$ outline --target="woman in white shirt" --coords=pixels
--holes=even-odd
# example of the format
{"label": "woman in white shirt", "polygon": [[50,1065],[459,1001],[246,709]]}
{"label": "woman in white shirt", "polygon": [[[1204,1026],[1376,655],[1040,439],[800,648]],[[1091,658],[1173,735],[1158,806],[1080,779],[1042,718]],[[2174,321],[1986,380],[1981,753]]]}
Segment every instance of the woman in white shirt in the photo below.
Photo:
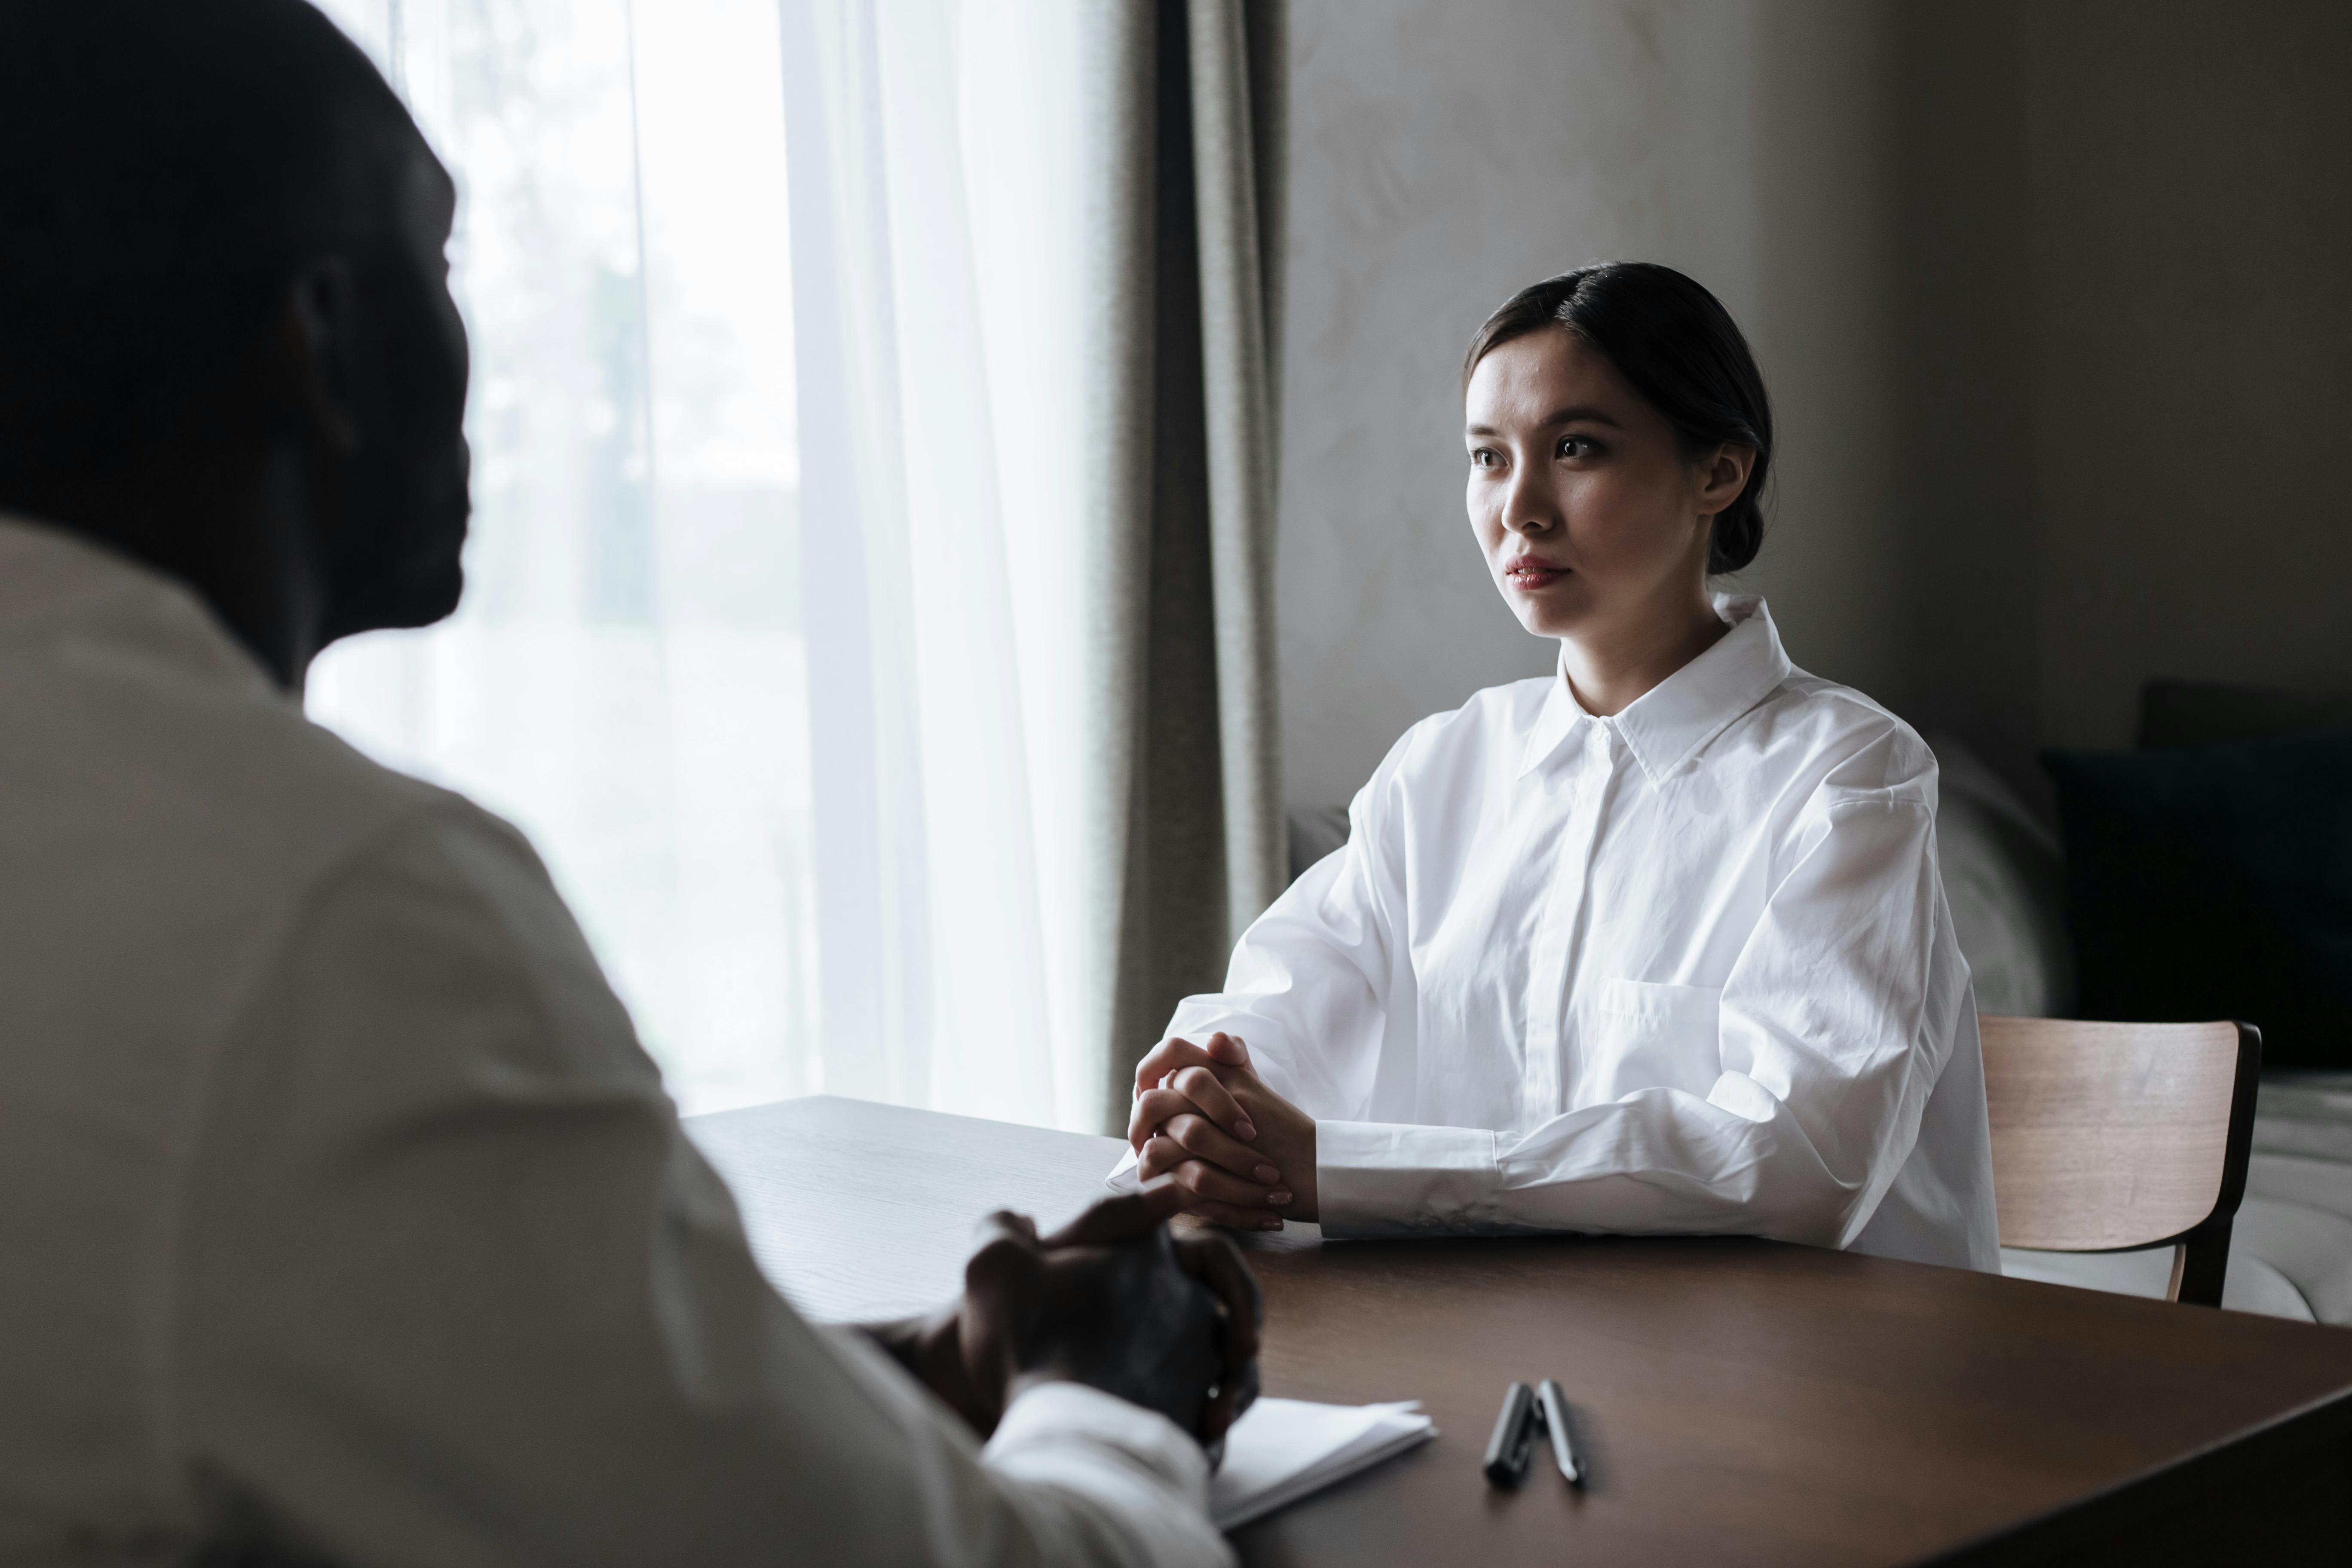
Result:
{"label": "woman in white shirt", "polygon": [[1469,520],[1499,590],[1529,632],[1559,640],[1559,674],[1491,689],[1407,731],[1351,804],[1349,842],[1302,876],[1241,938],[1223,994],[1189,997],[1139,1068],[1130,1138],[1146,1177],[1171,1171],[1211,1220],[1251,1228],[1315,1218],[1334,1237],[1526,1231],[1751,1234],[1982,1269],[1998,1268],[1985,1102],[1973,999],[1937,870],[1935,759],[1912,730],[1864,696],[1794,668],[1760,599],[1709,594],[1707,576],[1746,566],[1759,549],[1772,427],[1760,374],[1736,324],[1699,284],[1662,266],[1609,263],[1539,282],[1505,303],[1474,337],[1464,368]]}

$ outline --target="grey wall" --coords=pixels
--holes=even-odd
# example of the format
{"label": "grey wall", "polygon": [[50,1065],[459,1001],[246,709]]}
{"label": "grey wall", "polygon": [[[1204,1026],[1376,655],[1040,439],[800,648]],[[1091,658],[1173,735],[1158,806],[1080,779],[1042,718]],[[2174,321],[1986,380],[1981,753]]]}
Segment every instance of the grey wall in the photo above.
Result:
{"label": "grey wall", "polygon": [[2042,791],[2033,752],[2042,737],[2037,399],[2032,376],[2035,257],[2026,38],[2020,6],[1999,0],[1914,0],[1900,9],[1895,50],[1895,112],[1887,132],[1897,167],[1897,364],[1885,393],[1899,411],[1895,450],[1899,497],[1888,521],[1897,563],[1897,590],[1882,608],[1900,654],[1872,691],[1926,730],[1962,736],[2033,800]]}
{"label": "grey wall", "polygon": [[2331,476],[2345,471],[2352,366],[2352,8],[2330,4],[1871,4],[1866,0],[1563,5],[1544,0],[1293,0],[1290,250],[1280,597],[1287,795],[1298,805],[1345,799],[1404,726],[1486,684],[1549,669],[1551,647],[1523,635],[1487,584],[1461,513],[1456,376],[1462,343],[1486,310],[1519,284],[1597,257],[1643,257],[1682,267],[1714,288],[1750,332],[1771,384],[1781,429],[1775,534],[1739,585],[1767,594],[1799,662],[1873,692],[1926,727],[1958,733],[2027,784],[2035,744],[2126,742],[2137,682],[2154,673],[2352,686],[2352,637],[2330,601],[2352,569],[2352,517]]}
{"label": "grey wall", "polygon": [[2233,5],[2113,1],[2030,11],[2037,321],[2035,375],[2041,560],[2042,716],[2045,733],[2063,742],[2123,742],[2137,682],[2150,672],[2352,687],[2352,618],[2341,603],[2352,569],[2352,7],[2332,1]]}

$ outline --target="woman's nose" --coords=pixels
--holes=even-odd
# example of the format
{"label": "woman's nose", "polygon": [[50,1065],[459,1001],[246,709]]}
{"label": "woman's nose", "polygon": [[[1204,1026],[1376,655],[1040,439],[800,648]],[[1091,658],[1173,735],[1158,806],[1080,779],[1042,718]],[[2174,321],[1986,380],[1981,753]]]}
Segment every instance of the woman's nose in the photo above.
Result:
{"label": "woman's nose", "polygon": [[1504,526],[1507,531],[1529,537],[1548,531],[1558,520],[1548,491],[1527,478],[1523,468],[1512,480],[1502,499]]}

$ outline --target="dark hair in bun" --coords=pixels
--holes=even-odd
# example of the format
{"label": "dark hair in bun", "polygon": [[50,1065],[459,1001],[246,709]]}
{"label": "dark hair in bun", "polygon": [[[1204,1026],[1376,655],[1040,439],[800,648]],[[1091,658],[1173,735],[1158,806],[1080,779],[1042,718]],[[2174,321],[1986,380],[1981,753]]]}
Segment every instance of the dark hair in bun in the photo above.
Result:
{"label": "dark hair in bun", "polygon": [[1686,453],[1696,456],[1727,443],[1751,447],[1757,454],[1744,489],[1714,521],[1707,567],[1710,573],[1736,572],[1754,561],[1763,539],[1764,518],[1760,501],[1771,459],[1772,423],[1763,379],[1744,336],[1720,302],[1700,284],[1676,270],[1654,263],[1615,262],[1590,265],[1523,289],[1492,314],[1473,336],[1463,369],[1465,388],[1478,363],[1496,347],[1549,327],[1564,328],[1597,350],[1675,428]]}

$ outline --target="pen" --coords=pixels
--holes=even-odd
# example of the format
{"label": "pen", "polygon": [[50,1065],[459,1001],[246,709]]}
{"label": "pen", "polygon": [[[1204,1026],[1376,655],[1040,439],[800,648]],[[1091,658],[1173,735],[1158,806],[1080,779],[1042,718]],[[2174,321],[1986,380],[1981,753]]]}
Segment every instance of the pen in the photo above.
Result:
{"label": "pen", "polygon": [[1538,1390],[1538,1414],[1548,1433],[1558,1468],[1565,1479],[1572,1485],[1581,1485],[1580,1468],[1572,1451],[1565,1397],[1557,1381],[1547,1378],[1541,1381]]}
{"label": "pen", "polygon": [[1538,1417],[1534,1395],[1527,1384],[1516,1381],[1510,1384],[1485,1458],[1484,1469],[1488,1483],[1497,1487],[1516,1486],[1524,1473],[1532,1444],[1532,1428]]}

